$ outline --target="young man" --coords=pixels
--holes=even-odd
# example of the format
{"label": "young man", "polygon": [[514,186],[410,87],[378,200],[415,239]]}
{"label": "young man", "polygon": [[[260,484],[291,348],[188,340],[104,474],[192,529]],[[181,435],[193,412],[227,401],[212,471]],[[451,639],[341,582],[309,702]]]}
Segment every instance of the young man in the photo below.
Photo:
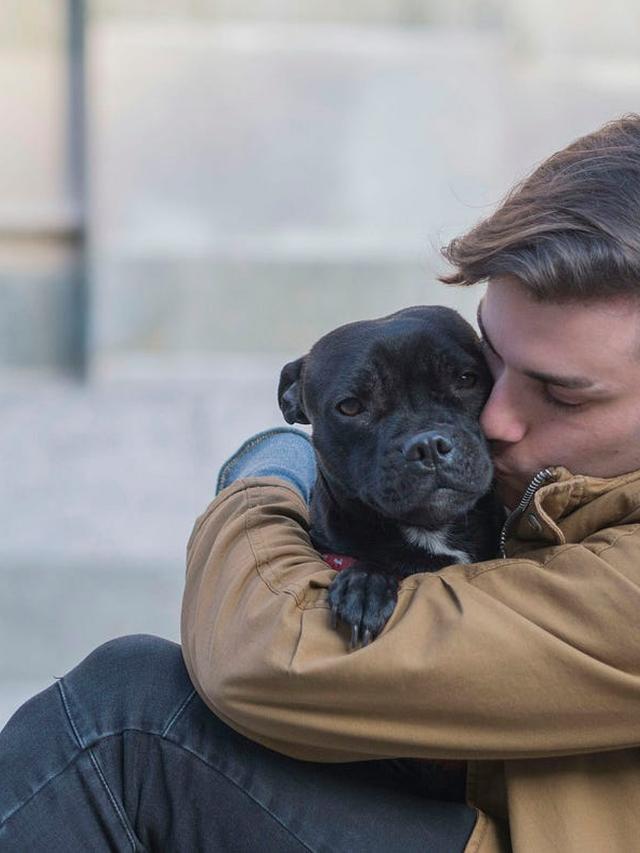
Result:
{"label": "young man", "polygon": [[[329,623],[325,594],[333,574],[311,546],[306,528],[314,459],[307,438],[296,430],[278,429],[252,437],[222,469],[221,493],[197,522],[190,539],[182,621],[182,651],[190,678],[186,677],[176,645],[146,637],[123,638],[101,647],[57,684],[20,709],[0,736],[0,848],[11,850],[115,849],[307,850],[572,851],[634,850],[640,833],[640,640],[635,629],[640,603],[640,117],[630,116],[605,127],[550,158],[506,199],[497,212],[446,251],[456,270],[447,281],[461,285],[490,280],[478,315],[495,383],[481,420],[493,450],[502,496],[513,512],[505,528],[505,558],[405,579],[394,618],[374,644],[349,655]],[[466,803],[426,800],[397,757],[453,759],[467,763]]]}

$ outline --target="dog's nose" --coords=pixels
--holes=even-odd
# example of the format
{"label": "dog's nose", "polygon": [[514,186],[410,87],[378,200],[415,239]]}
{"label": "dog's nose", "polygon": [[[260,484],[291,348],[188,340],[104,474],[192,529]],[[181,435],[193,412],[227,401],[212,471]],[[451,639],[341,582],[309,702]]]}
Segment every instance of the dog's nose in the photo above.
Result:
{"label": "dog's nose", "polygon": [[428,431],[417,435],[408,440],[403,446],[402,451],[405,457],[409,461],[418,461],[424,464],[432,465],[442,461],[445,461],[453,449],[453,445],[450,439],[436,431]]}

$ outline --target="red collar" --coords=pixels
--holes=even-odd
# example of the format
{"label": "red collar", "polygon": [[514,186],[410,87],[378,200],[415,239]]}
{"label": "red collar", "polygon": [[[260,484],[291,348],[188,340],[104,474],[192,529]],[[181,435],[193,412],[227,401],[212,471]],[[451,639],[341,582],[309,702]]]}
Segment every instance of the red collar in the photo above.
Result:
{"label": "red collar", "polygon": [[358,561],[356,558],[345,555],[330,553],[322,553],[321,555],[325,562],[334,569],[339,572],[354,565]]}

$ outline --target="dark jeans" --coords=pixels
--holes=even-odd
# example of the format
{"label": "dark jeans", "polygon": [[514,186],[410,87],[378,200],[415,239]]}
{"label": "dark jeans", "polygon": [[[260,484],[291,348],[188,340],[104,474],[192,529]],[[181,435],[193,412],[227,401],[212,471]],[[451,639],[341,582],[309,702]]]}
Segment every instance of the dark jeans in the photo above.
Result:
{"label": "dark jeans", "polygon": [[262,851],[438,851],[462,851],[475,822],[475,811],[462,803],[440,802],[426,798],[402,769],[403,762],[383,761],[331,765],[302,762],[277,754],[235,733],[213,714],[192,689],[177,643],[147,635],[132,635],[103,644],[60,680],[25,703],[14,715],[0,734],[0,850],[10,853],[93,851]]}

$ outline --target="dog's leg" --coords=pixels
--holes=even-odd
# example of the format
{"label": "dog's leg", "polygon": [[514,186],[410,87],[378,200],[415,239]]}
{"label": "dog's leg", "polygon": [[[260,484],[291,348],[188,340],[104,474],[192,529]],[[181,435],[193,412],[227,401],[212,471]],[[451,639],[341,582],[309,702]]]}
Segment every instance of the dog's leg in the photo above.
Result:
{"label": "dog's leg", "polygon": [[351,627],[350,650],[367,645],[379,634],[390,617],[396,605],[399,579],[395,576],[365,569],[363,564],[358,563],[338,573],[329,587],[328,595],[333,628],[337,627],[338,620]]}

